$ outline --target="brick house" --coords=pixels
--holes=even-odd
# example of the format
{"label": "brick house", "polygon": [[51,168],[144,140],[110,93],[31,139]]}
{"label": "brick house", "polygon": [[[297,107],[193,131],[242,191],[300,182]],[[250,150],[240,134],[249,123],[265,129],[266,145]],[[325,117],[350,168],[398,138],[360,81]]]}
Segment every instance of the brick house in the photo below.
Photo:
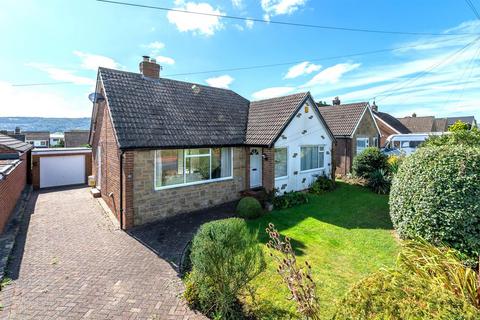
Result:
{"label": "brick house", "polygon": [[391,135],[396,134],[407,134],[411,131],[398,119],[387,113],[378,111],[378,107],[374,104],[372,105],[372,109],[374,116],[375,120],[380,131],[380,147],[384,146],[387,138]]}
{"label": "brick house", "polygon": [[64,144],[66,148],[79,147],[85,147],[89,142],[89,137],[90,131],[88,130],[71,130],[69,131],[65,131],[64,134]]}
{"label": "brick house", "polygon": [[2,232],[23,190],[29,181],[31,164],[31,158],[30,154],[33,147],[29,144],[23,142],[2,134],[0,134],[0,233]]}
{"label": "brick house", "polygon": [[140,65],[140,73],[136,73],[100,68],[98,72],[89,142],[92,146],[93,172],[102,197],[125,229],[181,213],[192,211],[238,200],[241,191],[262,187],[270,191],[276,187],[283,191],[306,189],[318,175],[331,175],[331,155],[334,138],[308,92],[283,97],[251,102],[230,90],[161,78],[159,64],[145,56]]}
{"label": "brick house", "polygon": [[339,175],[344,175],[350,173],[354,157],[366,148],[370,146],[379,147],[380,131],[374,118],[372,111],[368,102],[364,102],[347,104],[341,104],[337,96],[333,102],[333,106],[317,105],[318,109],[333,133],[336,140],[336,145],[334,153],[334,161],[336,168],[335,173]]}
{"label": "brick house", "polygon": [[49,148],[50,146],[50,132],[48,131],[25,131],[21,133],[25,135],[25,142],[28,143],[32,144],[35,148]]}

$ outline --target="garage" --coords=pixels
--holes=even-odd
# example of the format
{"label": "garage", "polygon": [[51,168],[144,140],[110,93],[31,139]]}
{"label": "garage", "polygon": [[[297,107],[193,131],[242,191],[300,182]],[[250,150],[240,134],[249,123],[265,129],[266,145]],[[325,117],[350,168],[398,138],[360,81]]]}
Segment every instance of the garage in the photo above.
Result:
{"label": "garage", "polygon": [[87,148],[63,148],[61,149],[49,149],[33,150],[32,155],[32,177],[34,188],[46,188],[84,184],[87,182],[87,178],[91,173],[91,149]]}

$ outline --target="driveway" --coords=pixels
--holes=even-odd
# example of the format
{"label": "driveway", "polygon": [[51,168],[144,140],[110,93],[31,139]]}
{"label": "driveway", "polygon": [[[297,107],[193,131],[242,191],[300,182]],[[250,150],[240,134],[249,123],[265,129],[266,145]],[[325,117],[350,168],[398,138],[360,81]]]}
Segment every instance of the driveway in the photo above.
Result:
{"label": "driveway", "polygon": [[166,319],[205,319],[189,309],[181,299],[183,286],[174,267],[136,239],[128,234],[115,228],[96,200],[91,197],[88,188],[76,188],[34,193],[28,204],[26,215],[14,252],[14,258],[9,264],[8,277],[13,278],[13,283],[5,287],[0,293],[0,297],[3,309],[0,314],[2,318],[11,319]]}

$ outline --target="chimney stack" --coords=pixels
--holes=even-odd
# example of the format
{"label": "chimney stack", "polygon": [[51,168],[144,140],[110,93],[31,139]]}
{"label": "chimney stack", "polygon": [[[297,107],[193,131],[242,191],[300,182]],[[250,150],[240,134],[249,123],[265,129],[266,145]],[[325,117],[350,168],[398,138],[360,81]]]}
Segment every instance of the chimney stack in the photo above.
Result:
{"label": "chimney stack", "polygon": [[374,100],[373,103],[371,107],[372,111],[374,112],[378,112],[378,107],[375,102]]}
{"label": "chimney stack", "polygon": [[16,136],[17,135],[21,133],[21,128],[20,127],[16,127],[14,133],[15,131]]}
{"label": "chimney stack", "polygon": [[341,102],[338,96],[334,98],[332,102],[332,103],[335,107],[335,105],[340,105],[341,103]]}
{"label": "chimney stack", "polygon": [[160,73],[161,67],[160,65],[156,63],[156,60],[152,58],[151,60],[149,56],[143,56],[143,60],[139,63],[139,68],[141,73],[146,77],[152,78],[155,79],[159,79],[160,77]]}

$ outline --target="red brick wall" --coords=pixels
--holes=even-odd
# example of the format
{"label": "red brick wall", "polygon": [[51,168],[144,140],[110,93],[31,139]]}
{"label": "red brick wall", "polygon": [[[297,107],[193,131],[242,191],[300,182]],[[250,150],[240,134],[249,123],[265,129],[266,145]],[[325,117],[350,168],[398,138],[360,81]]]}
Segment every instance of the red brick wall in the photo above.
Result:
{"label": "red brick wall", "polygon": [[396,132],[382,122],[380,121],[376,121],[381,133],[380,142],[380,147],[383,147],[386,141],[386,137],[387,139],[389,135],[396,134]]}
{"label": "red brick wall", "polygon": [[99,107],[99,111],[97,115],[97,121],[94,134],[92,149],[92,160],[93,174],[97,177],[98,164],[97,153],[98,146],[101,147],[101,196],[120,222],[120,151],[118,148],[113,126],[108,109],[104,103]]}
{"label": "red brick wall", "polygon": [[0,232],[2,232],[9,217],[14,209],[23,189],[25,188],[27,175],[27,159],[25,154],[21,156],[21,163],[11,172],[7,175],[4,179],[0,180]]}
{"label": "red brick wall", "polygon": [[274,177],[275,177],[274,172],[274,165],[275,161],[274,157],[275,153],[274,152],[274,148],[263,148],[261,153],[265,155],[265,157],[262,161],[262,183],[264,188],[268,191],[270,191],[274,189],[275,184]]}

